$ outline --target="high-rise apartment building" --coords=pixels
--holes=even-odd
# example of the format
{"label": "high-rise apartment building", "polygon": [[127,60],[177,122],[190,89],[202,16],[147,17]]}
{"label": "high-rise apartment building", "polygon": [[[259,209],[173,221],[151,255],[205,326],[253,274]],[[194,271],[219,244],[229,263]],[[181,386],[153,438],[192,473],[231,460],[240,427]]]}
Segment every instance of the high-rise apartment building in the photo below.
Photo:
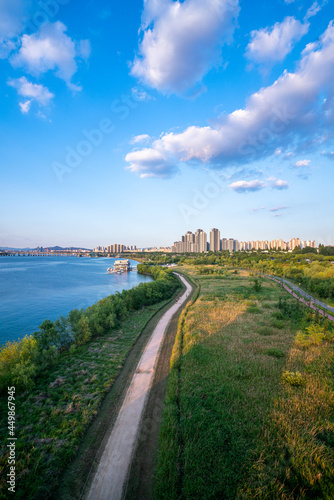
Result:
{"label": "high-rise apartment building", "polygon": [[227,242],[227,250],[229,250],[231,252],[235,251],[234,250],[234,239],[230,238]]}
{"label": "high-rise apartment building", "polygon": [[201,229],[197,229],[195,234],[195,238],[196,252],[202,253],[207,251],[207,234]]}
{"label": "high-rise apartment building", "polygon": [[301,246],[301,242],[299,238],[292,238],[289,243],[289,248],[290,250],[294,250],[297,246]]}
{"label": "high-rise apartment building", "polygon": [[216,252],[220,251],[220,232],[218,229],[214,228],[212,228],[210,234],[210,251]]}
{"label": "high-rise apartment building", "polygon": [[225,238],[224,237],[221,241],[221,250],[224,251],[228,250],[227,245],[227,239]]}

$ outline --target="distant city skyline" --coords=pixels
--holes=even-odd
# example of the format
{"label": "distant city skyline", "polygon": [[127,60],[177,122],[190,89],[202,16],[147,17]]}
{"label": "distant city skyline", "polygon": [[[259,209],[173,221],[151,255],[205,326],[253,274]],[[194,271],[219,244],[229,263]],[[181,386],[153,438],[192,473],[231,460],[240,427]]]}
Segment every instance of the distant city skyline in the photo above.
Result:
{"label": "distant city skyline", "polygon": [[[315,248],[317,247],[315,240],[302,240],[293,236],[289,241],[284,241],[282,238],[269,240],[254,240],[242,241],[232,238],[221,237],[220,229],[212,228],[209,234],[209,242],[207,233],[200,229],[196,230],[195,234],[189,231],[183,236],[181,236],[181,240],[174,242],[172,249],[172,253],[201,253],[209,251],[215,252],[222,251],[227,251],[264,250],[293,250],[297,247],[301,247],[301,249],[308,247]],[[206,246],[200,243],[206,241]]]}
{"label": "distant city skyline", "polygon": [[[229,238],[222,236],[220,230],[216,228],[212,228],[208,234],[202,229],[197,229],[194,233],[188,230],[183,237],[182,235],[180,240],[168,245],[159,244],[138,246],[134,244],[128,245],[117,243],[106,245],[96,245],[88,249],[82,246],[73,247],[67,246],[61,248],[83,251],[90,250],[97,253],[99,252],[110,253],[135,252],[147,249],[171,250],[175,252],[182,253],[190,252],[199,253],[210,251],[239,250],[276,249],[281,248],[282,250],[293,249],[298,246],[302,248],[309,246],[315,248],[324,243],[311,239],[303,240],[298,237],[292,237],[286,240],[279,238],[267,239],[261,240],[252,238],[248,240],[242,239]],[[39,245],[31,248],[43,252],[57,247]],[[16,247],[0,246],[0,249],[19,249]]]}
{"label": "distant city skyline", "polygon": [[278,235],[286,242],[296,233],[303,241],[310,237],[324,244],[334,244],[333,214],[334,210],[333,183],[334,137],[333,133],[334,31],[332,2],[274,0],[270,2],[229,0],[142,1],[130,3],[108,2],[52,1],[53,9],[36,0],[7,0],[0,3],[0,96],[1,102],[0,135],[1,202],[0,247],[70,246],[92,248],[113,241],[140,247],[165,246],[190,228],[218,228],[229,238],[272,240]]}

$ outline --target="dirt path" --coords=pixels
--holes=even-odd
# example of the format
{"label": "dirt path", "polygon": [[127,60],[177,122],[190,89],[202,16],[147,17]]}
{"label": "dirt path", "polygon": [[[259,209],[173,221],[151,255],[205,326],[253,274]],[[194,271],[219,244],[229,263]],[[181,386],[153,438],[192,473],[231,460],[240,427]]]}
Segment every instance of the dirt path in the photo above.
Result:
{"label": "dirt path", "polygon": [[187,299],[191,291],[191,286],[182,276],[178,275],[181,280],[186,286],[186,290],[176,303],[167,310],[157,325],[143,353],[126,394],[123,404],[120,410],[88,492],[85,498],[89,500],[118,500],[122,499],[125,486],[136,444],[142,416],[152,385],[160,349],[162,344],[165,331],[171,319]]}
{"label": "dirt path", "polygon": [[[171,369],[170,362],[177,332],[180,314],[181,315],[184,308],[180,308],[178,312],[174,315],[166,330],[157,365],[154,379],[143,415],[138,436],[136,450],[132,461],[124,498],[127,500],[155,500],[155,473],[158,461],[159,438],[161,425],[163,420],[164,402],[167,390],[167,384]],[[191,293],[187,300],[192,300],[193,293]]]}

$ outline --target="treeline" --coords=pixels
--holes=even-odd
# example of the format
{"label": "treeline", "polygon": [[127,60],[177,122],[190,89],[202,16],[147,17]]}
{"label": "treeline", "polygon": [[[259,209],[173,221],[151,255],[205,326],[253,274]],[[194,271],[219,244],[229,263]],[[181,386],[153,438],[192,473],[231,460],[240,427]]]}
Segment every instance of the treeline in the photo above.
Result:
{"label": "treeline", "polygon": [[319,246],[319,254],[326,256],[334,256],[334,246],[325,246],[321,244]]}
{"label": "treeline", "polygon": [[297,273],[292,272],[291,274],[287,273],[286,277],[302,287],[305,290],[311,294],[323,299],[330,299],[334,298],[334,277],[330,278],[323,278],[319,277],[305,276],[301,271],[297,271]]}
{"label": "treeline", "polygon": [[0,352],[0,392],[6,391],[8,386],[15,385],[18,392],[33,387],[35,379],[56,362],[64,351],[74,351],[80,346],[99,336],[108,334],[119,327],[121,323],[131,312],[162,301],[171,298],[180,285],[178,279],[168,270],[164,268],[138,265],[138,273],[143,274],[148,274],[155,278],[153,282],[140,284],[132,289],[116,293],[105,298],[88,308],[79,310],[74,308],[67,316],[61,316],[56,321],[45,320],[39,327],[37,332],[18,341],[8,342],[3,346]]}
{"label": "treeline", "polygon": [[[321,299],[330,300],[334,298],[334,267],[332,263],[333,259],[331,256],[334,247],[327,247],[319,245],[319,254],[313,253],[315,249],[311,249],[310,253],[305,252],[311,248],[306,248],[305,251],[297,247],[293,252],[287,253],[282,253],[275,251],[264,253],[260,251],[248,252],[235,252],[231,254],[228,252],[209,252],[206,254],[184,254],[178,256],[178,265],[192,265],[197,266],[198,274],[224,274],[229,268],[246,269],[252,272],[285,277],[302,286],[305,290]],[[147,264],[152,265],[158,262],[160,263],[163,257],[152,256]]]}

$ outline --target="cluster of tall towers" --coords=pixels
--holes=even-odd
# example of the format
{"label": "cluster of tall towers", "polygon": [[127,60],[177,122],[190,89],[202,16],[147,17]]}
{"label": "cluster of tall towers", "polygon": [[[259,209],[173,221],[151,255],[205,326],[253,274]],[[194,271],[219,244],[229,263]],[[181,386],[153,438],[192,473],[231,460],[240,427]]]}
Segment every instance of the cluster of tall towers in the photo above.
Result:
{"label": "cluster of tall towers", "polygon": [[239,241],[232,238],[220,238],[220,231],[216,228],[212,228],[210,232],[210,237],[208,242],[207,233],[201,229],[197,229],[194,235],[190,230],[183,236],[182,236],[180,241],[175,242],[172,248],[172,253],[202,253],[208,251],[218,252],[219,251],[229,251],[262,250],[270,250],[274,249],[279,250],[293,250],[297,247],[305,248],[306,246],[316,248],[316,242],[313,240],[302,241],[298,238],[293,238],[288,242],[284,242],[282,239],[269,241],[268,240],[260,241]]}
{"label": "cluster of tall towers", "polygon": [[176,253],[184,253],[188,252],[195,253],[202,253],[207,251],[208,249],[207,237],[207,233],[201,229],[197,229],[194,235],[190,230],[183,236],[182,236],[180,241],[174,243],[174,245],[171,250]]}

